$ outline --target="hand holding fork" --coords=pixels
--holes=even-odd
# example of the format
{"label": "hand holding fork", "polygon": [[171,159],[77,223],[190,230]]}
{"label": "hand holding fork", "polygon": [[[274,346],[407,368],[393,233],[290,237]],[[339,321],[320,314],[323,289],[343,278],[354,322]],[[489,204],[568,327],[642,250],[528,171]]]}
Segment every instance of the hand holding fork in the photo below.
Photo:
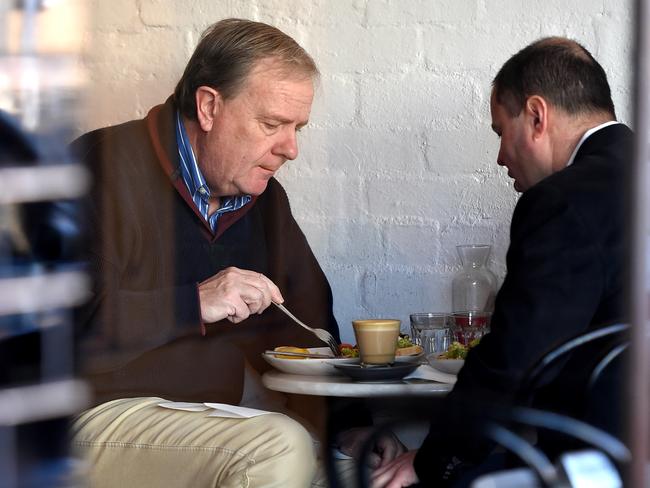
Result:
{"label": "hand holding fork", "polygon": [[315,335],[322,341],[326,343],[329,347],[333,353],[335,357],[340,355],[339,348],[338,344],[334,337],[327,331],[323,329],[310,327],[305,324],[297,318],[285,307],[281,304],[273,302],[273,304],[281,310],[287,315],[295,322]]}

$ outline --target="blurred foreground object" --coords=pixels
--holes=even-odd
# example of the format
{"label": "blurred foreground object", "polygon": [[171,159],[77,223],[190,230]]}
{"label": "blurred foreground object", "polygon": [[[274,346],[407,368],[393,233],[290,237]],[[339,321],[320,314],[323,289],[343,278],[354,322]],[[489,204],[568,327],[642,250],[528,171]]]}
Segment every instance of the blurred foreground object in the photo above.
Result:
{"label": "blurred foreground object", "polygon": [[87,299],[89,284],[82,264],[85,242],[79,198],[85,193],[89,183],[86,170],[69,158],[65,145],[71,137],[82,80],[75,58],[76,38],[82,16],[78,2],[25,0],[18,2],[0,0],[0,158],[0,488],[82,486],[80,463],[70,456],[67,436],[69,418],[87,405],[88,393],[84,383],[74,378],[74,343],[73,310]]}

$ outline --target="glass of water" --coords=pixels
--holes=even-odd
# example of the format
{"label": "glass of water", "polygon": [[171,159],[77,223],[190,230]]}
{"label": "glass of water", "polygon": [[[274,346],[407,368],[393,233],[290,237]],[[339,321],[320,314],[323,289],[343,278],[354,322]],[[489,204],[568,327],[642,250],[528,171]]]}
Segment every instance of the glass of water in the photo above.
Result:
{"label": "glass of water", "polygon": [[450,314],[433,312],[431,313],[415,313],[410,315],[411,334],[413,342],[422,346],[424,350],[425,355],[440,354],[446,351],[453,339],[451,327],[452,323]]}

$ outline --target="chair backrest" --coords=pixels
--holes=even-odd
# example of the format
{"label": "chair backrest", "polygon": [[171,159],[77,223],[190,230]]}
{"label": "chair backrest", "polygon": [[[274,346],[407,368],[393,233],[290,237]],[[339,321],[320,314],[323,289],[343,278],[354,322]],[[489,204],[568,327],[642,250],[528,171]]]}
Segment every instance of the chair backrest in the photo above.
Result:
{"label": "chair backrest", "polygon": [[[593,358],[593,363],[587,366],[591,372],[591,377],[600,375],[614,356],[610,356],[614,350],[629,341],[627,336],[629,329],[629,324],[615,324],[596,329],[576,336],[555,347],[543,355],[525,374],[516,396],[517,402],[522,405],[530,405],[537,390],[548,371],[570,355],[581,349],[592,345],[598,341],[607,341],[608,346],[601,357]],[[586,383],[583,388],[588,389],[590,385]]]}
{"label": "chair backrest", "polygon": [[[554,465],[547,454],[539,446],[535,446],[517,432],[523,427],[527,428],[532,427],[559,433],[566,439],[575,439],[585,446],[591,454],[590,459],[599,459],[598,468],[609,474],[611,478],[620,481],[620,468],[631,461],[631,452],[620,440],[600,429],[579,420],[552,412],[520,407],[497,413],[494,420],[486,423],[483,432],[485,436],[504,448],[523,462],[528,469],[519,473],[515,478],[523,486],[563,487],[584,485],[567,483],[568,474],[580,475],[583,470],[585,462],[578,466],[570,460],[578,459],[571,453],[563,452],[559,458],[559,465]],[[506,472],[496,476],[487,476],[478,483],[472,484],[472,488],[495,486],[502,486],[493,483],[511,480]],[[605,486],[623,486],[610,484]]]}
{"label": "chair backrest", "polygon": [[[516,397],[518,405],[535,407],[571,416],[606,432],[617,438],[623,438],[625,428],[622,411],[623,407],[622,400],[624,380],[624,364],[625,352],[629,343],[629,324],[614,324],[581,334],[566,341],[545,354],[526,374]],[[547,430],[539,432],[538,443],[551,458],[560,453],[581,448],[585,444]]]}

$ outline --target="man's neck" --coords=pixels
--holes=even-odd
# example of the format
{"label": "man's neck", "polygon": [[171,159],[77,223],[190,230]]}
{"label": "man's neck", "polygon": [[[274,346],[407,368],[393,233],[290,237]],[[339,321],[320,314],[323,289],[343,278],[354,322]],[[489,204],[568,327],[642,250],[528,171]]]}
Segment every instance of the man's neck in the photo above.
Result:
{"label": "man's neck", "polygon": [[209,202],[208,211],[208,216],[210,216],[216,211],[220,208],[220,199],[217,197],[212,197],[214,198],[210,198]]}
{"label": "man's neck", "polygon": [[181,115],[182,121],[185,128],[186,133],[195,155],[197,159],[197,161],[200,160],[199,147],[199,139],[200,127],[197,121],[193,120]]}
{"label": "man's neck", "polygon": [[576,147],[586,132],[591,129],[609,121],[614,121],[615,119],[612,115],[604,112],[579,116],[571,116],[562,114],[558,119],[558,122],[555,127],[555,134],[553,146],[553,168],[555,172],[565,168]]}

